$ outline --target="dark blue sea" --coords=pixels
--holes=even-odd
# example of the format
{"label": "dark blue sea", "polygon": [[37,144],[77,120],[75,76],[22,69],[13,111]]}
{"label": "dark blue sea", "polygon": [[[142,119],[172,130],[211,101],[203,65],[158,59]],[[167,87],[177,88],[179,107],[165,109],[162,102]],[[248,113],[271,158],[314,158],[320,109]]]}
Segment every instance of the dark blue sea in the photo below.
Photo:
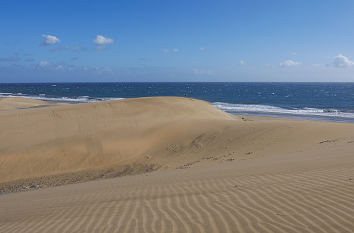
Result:
{"label": "dark blue sea", "polygon": [[6,97],[17,96],[51,101],[77,103],[101,101],[116,99],[153,96],[185,96],[205,100],[210,102],[215,106],[227,112],[234,114],[243,114],[269,116],[299,118],[319,120],[354,122],[354,83],[50,83],[20,84],[0,84],[0,97]]}

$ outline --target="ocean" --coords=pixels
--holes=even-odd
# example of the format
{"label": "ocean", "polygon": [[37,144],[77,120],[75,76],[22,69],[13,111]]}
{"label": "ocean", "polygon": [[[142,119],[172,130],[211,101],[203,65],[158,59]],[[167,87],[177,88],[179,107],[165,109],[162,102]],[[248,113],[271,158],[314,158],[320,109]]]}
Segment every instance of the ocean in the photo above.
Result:
{"label": "ocean", "polygon": [[7,83],[0,84],[0,98],[5,97],[12,97],[16,96],[50,101],[75,103],[92,102],[128,98],[155,96],[183,96],[205,100],[210,102],[215,106],[220,109],[233,114],[252,115],[297,118],[317,120],[347,122],[354,122],[354,83],[233,83],[173,83],[170,82],[166,83],[41,83],[11,84]]}

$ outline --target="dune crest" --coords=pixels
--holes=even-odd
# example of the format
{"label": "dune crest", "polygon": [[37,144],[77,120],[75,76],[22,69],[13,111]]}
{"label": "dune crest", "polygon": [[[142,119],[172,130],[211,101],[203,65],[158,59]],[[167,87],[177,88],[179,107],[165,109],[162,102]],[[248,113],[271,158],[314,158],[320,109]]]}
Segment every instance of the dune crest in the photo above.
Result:
{"label": "dune crest", "polygon": [[[195,136],[208,130],[205,126],[222,121],[236,121],[233,117],[213,107],[207,102],[191,99],[166,97],[164,98],[150,98],[132,99],[82,104],[67,105],[37,109],[22,109],[15,112],[10,111],[6,114],[0,115],[0,126],[1,130],[0,139],[0,182],[65,173],[81,171],[87,169],[105,168],[111,166],[120,166],[134,163],[147,164],[158,163],[153,157],[158,156],[155,152],[166,153],[175,153],[182,144]],[[3,109],[12,110],[21,106],[49,106],[48,102],[17,98],[1,99],[0,105]],[[198,148],[198,141],[193,142]]]}

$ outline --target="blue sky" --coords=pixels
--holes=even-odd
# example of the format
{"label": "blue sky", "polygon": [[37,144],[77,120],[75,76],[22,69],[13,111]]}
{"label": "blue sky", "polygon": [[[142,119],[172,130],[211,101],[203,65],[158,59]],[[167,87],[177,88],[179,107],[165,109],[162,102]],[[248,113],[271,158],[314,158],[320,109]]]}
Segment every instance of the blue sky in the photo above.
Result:
{"label": "blue sky", "polygon": [[354,81],[354,1],[316,0],[308,1],[261,0],[237,1],[167,1],[53,1],[35,1],[1,0],[0,5],[0,82],[55,82],[128,81]]}

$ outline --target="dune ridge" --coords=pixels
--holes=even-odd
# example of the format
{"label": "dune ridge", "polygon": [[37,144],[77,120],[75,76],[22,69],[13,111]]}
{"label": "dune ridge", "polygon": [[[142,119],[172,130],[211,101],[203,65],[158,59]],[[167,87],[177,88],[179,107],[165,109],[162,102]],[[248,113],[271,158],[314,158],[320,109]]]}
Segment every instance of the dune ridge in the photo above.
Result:
{"label": "dune ridge", "polygon": [[[0,137],[0,182],[9,181],[20,179],[76,172],[89,169],[104,168],[108,166],[121,166],[135,163],[142,164],[154,164],[155,159],[150,157],[152,152],[156,156],[160,155],[154,152],[158,150],[162,153],[175,153],[179,145],[174,144],[169,141],[181,141],[185,136],[189,137],[202,131],[205,124],[212,124],[219,121],[230,120],[235,121],[232,117],[203,101],[179,98],[145,98],[84,104],[66,105],[33,109],[29,108],[3,112],[1,116],[0,126],[1,130]],[[7,104],[13,102],[15,108],[19,105],[34,106],[48,106],[48,102],[30,100],[18,98],[13,98],[3,102]],[[201,124],[201,129],[191,128],[186,132],[187,126],[193,124]]]}
{"label": "dune ridge", "polygon": [[[139,173],[145,170],[186,168],[218,162],[238,160],[303,150],[310,148],[322,141],[335,140],[352,137],[351,124],[330,123],[262,118],[255,120],[238,116],[233,116],[215,108],[207,102],[193,99],[173,97],[154,97],[81,104],[53,104],[42,101],[19,98],[11,98],[0,101],[9,105],[13,102],[16,107],[20,103],[28,108],[10,108],[0,114],[0,183],[3,190],[16,187],[16,190],[33,185],[33,181],[41,181],[42,186],[51,186],[51,184],[65,184],[104,177],[108,170],[116,170],[106,177]],[[31,106],[45,106],[41,108],[31,108]],[[134,167],[125,172],[128,165]]]}

